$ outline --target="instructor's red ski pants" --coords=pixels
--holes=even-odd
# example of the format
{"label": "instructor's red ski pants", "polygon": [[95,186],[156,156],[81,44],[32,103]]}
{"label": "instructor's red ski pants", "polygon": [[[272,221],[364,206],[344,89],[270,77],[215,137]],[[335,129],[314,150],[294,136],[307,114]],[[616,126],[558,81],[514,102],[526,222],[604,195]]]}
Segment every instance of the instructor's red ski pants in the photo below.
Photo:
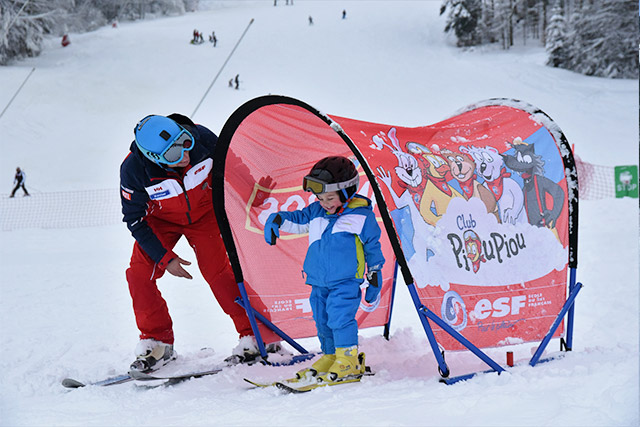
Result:
{"label": "instructor's red ski pants", "polygon": [[[245,310],[233,300],[240,295],[214,215],[212,211],[194,223],[184,226],[164,221],[150,216],[145,219],[167,250],[172,250],[183,234],[195,252],[198,266],[223,311],[231,317],[240,336],[253,335]],[[136,242],[133,249],[130,265],[126,272],[130,292],[133,302],[133,307],[141,339],[152,338],[172,345],[174,341],[172,322],[167,305],[158,288],[156,282],[164,273]]]}

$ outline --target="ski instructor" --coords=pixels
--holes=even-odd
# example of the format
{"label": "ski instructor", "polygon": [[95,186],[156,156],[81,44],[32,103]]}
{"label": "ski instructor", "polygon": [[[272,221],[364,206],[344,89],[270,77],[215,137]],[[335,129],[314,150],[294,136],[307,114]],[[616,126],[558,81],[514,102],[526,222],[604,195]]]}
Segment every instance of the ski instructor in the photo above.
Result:
{"label": "ski instructor", "polygon": [[135,140],[130,147],[130,152],[121,165],[120,176],[123,219],[135,240],[129,268],[126,273],[135,316],[140,335],[140,341],[136,348],[136,359],[130,368],[141,371],[154,370],[176,358],[173,352],[174,335],[167,305],[155,283],[166,271],[172,275],[188,279],[193,278],[185,267],[192,264],[172,251],[181,236],[185,236],[195,253],[199,268],[221,307],[232,319],[241,338],[240,343],[232,353],[240,356],[238,362],[249,357],[259,355],[249,321],[243,308],[234,302],[239,293],[214,214],[211,189],[214,148],[218,137],[204,126],[195,124],[188,118],[177,113],[167,116],[150,115],[142,119],[134,128]]}

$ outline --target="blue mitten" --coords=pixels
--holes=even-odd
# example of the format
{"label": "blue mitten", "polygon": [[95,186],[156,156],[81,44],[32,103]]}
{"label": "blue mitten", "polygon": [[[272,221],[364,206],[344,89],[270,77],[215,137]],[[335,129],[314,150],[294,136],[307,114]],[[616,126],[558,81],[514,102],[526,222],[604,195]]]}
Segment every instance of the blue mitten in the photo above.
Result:
{"label": "blue mitten", "polygon": [[380,293],[381,289],[381,274],[379,270],[368,271],[367,275],[368,285],[366,289],[365,296],[365,300],[367,303],[371,303],[375,301]]}
{"label": "blue mitten", "polygon": [[270,245],[276,245],[276,238],[279,238],[279,228],[282,223],[282,219],[278,213],[272,213],[268,218],[265,224],[264,231],[264,237],[266,242]]}

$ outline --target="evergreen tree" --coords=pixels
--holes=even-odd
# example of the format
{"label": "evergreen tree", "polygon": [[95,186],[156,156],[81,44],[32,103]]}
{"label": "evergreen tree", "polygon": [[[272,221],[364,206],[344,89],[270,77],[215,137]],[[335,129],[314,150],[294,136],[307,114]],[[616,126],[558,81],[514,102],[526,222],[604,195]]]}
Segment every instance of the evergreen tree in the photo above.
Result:
{"label": "evergreen tree", "polygon": [[558,1],[552,10],[546,33],[546,50],[549,56],[548,55],[547,65],[554,67],[566,68],[568,60],[565,45],[565,41],[567,37],[566,31],[567,33],[566,23],[563,10],[560,6],[560,2]]}
{"label": "evergreen tree", "polygon": [[638,78],[638,46],[640,42],[640,34],[638,26],[638,3],[634,0],[599,0],[585,3],[570,21],[570,28],[567,46],[569,59],[567,68],[588,75],[615,78]]}
{"label": "evergreen tree", "polygon": [[61,36],[69,31],[84,32],[96,29],[115,19],[124,20],[142,19],[147,15],[155,16],[184,14],[186,10],[194,10],[197,6],[197,0],[0,0],[0,65],[7,65],[11,60],[27,57],[37,56],[42,48],[42,43],[45,36]]}
{"label": "evergreen tree", "polygon": [[18,1],[0,0],[0,65],[6,65],[11,58],[30,57],[37,56],[41,50],[43,37],[54,32],[64,21],[65,11],[60,7],[63,2],[56,0],[24,0]]}
{"label": "evergreen tree", "polygon": [[494,28],[499,37],[503,49],[509,49],[514,43],[514,22],[516,18],[517,7],[517,0],[494,0]]}
{"label": "evergreen tree", "polygon": [[445,33],[453,30],[457,40],[457,46],[461,47],[474,46],[482,43],[482,38],[479,29],[479,22],[482,11],[482,4],[481,0],[445,0],[440,9],[440,15],[444,14],[448,8],[449,12],[445,28]]}

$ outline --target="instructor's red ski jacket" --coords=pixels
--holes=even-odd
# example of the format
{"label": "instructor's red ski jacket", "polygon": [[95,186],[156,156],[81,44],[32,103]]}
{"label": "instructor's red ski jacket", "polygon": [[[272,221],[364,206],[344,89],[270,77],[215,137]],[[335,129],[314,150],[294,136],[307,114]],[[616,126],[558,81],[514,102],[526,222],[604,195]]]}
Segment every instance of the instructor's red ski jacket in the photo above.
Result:
{"label": "instructor's red ski jacket", "polygon": [[190,165],[180,170],[161,166],[147,159],[139,150],[135,142],[131,143],[130,152],[121,165],[120,177],[123,220],[135,239],[146,253],[154,260],[161,269],[165,269],[168,262],[176,256],[172,251],[165,249],[145,219],[150,216],[175,224],[179,227],[190,224],[200,219],[204,214],[213,210],[211,184],[211,178],[214,148],[218,137],[204,126],[196,125],[186,117],[178,114],[168,116],[189,131],[195,139],[195,144],[190,153]]}

